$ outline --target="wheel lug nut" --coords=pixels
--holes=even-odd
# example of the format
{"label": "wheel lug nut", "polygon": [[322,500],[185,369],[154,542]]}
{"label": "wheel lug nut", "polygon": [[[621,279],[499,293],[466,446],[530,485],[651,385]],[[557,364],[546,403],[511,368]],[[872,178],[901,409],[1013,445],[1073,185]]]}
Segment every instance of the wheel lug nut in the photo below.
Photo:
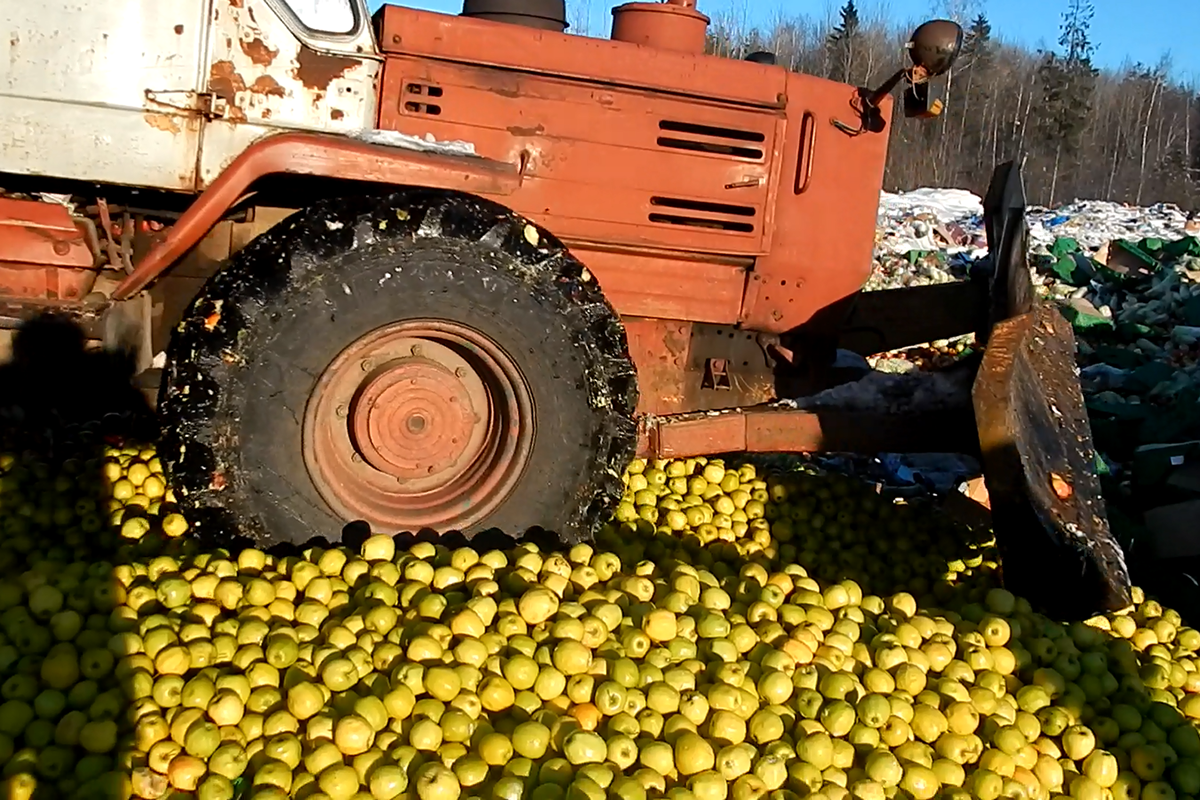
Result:
{"label": "wheel lug nut", "polygon": [[338,418],[346,418],[348,414],[348,410],[346,405],[339,405],[336,409],[336,414]]}
{"label": "wheel lug nut", "polygon": [[421,345],[413,345],[410,350],[411,355],[416,356],[421,356],[423,352]]}
{"label": "wheel lug nut", "polygon": [[457,367],[454,372],[455,376],[459,378],[462,378],[466,376],[466,369],[462,367]]}
{"label": "wheel lug nut", "polygon": [[351,458],[352,462],[358,464],[362,463],[362,458],[359,453],[355,452],[356,453],[352,453]]}
{"label": "wheel lug nut", "polygon": [[372,367],[373,363],[371,359],[364,359],[361,363],[361,368],[363,372],[369,371]]}

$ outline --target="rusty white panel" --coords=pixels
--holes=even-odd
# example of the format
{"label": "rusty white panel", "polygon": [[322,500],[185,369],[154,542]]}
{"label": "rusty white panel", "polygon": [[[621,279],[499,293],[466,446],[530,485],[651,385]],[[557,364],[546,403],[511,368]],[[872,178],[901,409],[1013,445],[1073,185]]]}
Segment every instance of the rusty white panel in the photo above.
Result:
{"label": "rusty white panel", "polygon": [[[0,171],[171,189],[186,189],[194,186],[201,122],[187,107],[201,87],[210,0],[3,0],[0,18]],[[150,92],[158,101],[147,100]]]}
{"label": "rusty white panel", "polygon": [[[310,0],[213,0],[211,35],[205,87],[221,102],[222,118],[205,125],[200,162],[200,185],[207,185],[250,144],[263,135],[283,129],[350,133],[374,127],[376,108],[376,81],[381,65],[362,0],[321,0],[319,14]],[[343,29],[326,32],[310,29],[304,23]],[[356,23],[350,33],[345,32],[347,16]]]}

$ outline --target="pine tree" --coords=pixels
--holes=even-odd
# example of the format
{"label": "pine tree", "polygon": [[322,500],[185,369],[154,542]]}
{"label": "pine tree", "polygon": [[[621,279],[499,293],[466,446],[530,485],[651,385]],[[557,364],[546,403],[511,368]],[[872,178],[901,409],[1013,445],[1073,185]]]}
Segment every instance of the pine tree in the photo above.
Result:
{"label": "pine tree", "polygon": [[1092,107],[1098,70],[1092,65],[1091,59],[1094,49],[1089,37],[1090,23],[1095,11],[1090,0],[1068,0],[1058,42],[1061,52],[1046,53],[1039,71],[1042,99],[1037,125],[1042,145],[1054,158],[1047,205],[1053,204],[1059,176],[1068,162],[1076,156]]}
{"label": "pine tree", "polygon": [[847,0],[846,4],[840,9],[839,13],[841,20],[841,24],[833,29],[829,37],[831,44],[856,36],[860,31],[860,21],[854,0]]}
{"label": "pine tree", "polygon": [[978,65],[983,66],[986,62],[991,60],[993,45],[991,38],[991,25],[985,14],[980,13],[973,20],[967,30],[964,39],[962,57],[965,66]]}
{"label": "pine tree", "polygon": [[854,0],[848,0],[839,12],[841,23],[833,29],[826,40],[831,67],[830,78],[847,83],[853,83],[855,54],[861,35],[861,28],[859,16]]}
{"label": "pine tree", "polygon": [[[993,83],[991,68],[995,60],[995,45],[991,37],[991,25],[985,14],[980,13],[972,21],[966,31],[962,51],[956,69],[965,74],[966,83],[957,110],[959,135],[958,150],[960,156],[965,153],[975,153],[974,161],[982,161],[987,134],[987,124],[986,113],[992,96],[991,87]],[[962,176],[963,181],[974,179],[973,173]]]}

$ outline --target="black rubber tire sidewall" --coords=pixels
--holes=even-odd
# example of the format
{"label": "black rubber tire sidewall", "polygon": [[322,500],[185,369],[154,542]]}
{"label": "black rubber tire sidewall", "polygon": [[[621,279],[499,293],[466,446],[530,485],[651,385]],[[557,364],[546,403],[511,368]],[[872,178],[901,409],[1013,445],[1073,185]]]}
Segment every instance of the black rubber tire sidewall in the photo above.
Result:
{"label": "black rubber tire sidewall", "polygon": [[588,538],[621,492],[619,473],[633,453],[636,388],[624,338],[614,314],[577,262],[549,235],[493,203],[436,192],[420,192],[341,205],[327,204],[301,212],[242,252],[193,303],[172,345],[160,401],[168,432],[164,449],[167,465],[210,534],[225,538],[244,536],[259,544],[338,537],[345,523],[320,497],[306,469],[301,448],[305,404],[322,371],[352,341],[391,322],[420,318],[446,319],[468,325],[489,336],[519,365],[533,396],[537,424],[532,456],[514,493],[485,521],[465,534],[496,526],[514,535],[534,526],[557,531],[566,542]]}

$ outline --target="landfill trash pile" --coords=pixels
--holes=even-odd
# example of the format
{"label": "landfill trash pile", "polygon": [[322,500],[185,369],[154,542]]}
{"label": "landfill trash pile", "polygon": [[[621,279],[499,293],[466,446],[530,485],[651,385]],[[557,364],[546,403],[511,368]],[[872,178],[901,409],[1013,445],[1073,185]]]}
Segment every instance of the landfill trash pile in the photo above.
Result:
{"label": "landfill trash pile", "polygon": [[[982,199],[967,190],[926,188],[900,193],[882,192],[879,209],[875,271],[867,288],[876,289],[946,282],[963,278],[971,262],[986,254]],[[1104,201],[1078,201],[1052,209],[1031,206],[1026,213],[1034,252],[1048,252],[1058,238],[1070,237],[1087,252],[1094,253],[1115,240],[1139,241],[1148,238],[1173,241],[1188,235],[1200,235],[1200,225],[1175,205],[1163,204],[1142,208]]]}
{"label": "landfill trash pile", "polygon": [[[1200,555],[1200,534],[1184,534],[1200,512],[1200,277],[1200,220],[1169,204],[1138,208],[1109,202],[1079,201],[1053,209],[1034,208],[1027,211],[1035,285],[1043,296],[1055,301],[1076,330],[1081,378],[1115,528],[1126,547],[1153,559]],[[986,241],[982,229],[982,203],[978,197],[960,190],[925,190],[881,196],[875,269],[868,288],[888,288],[965,279],[974,270],[986,268]],[[909,373],[941,369],[976,350],[973,335],[871,357],[871,367],[882,372]],[[886,454],[870,461],[870,468],[894,484],[931,486],[909,456]],[[846,458],[820,460],[829,467],[847,468]],[[958,473],[966,477],[974,463],[961,459]]]}
{"label": "landfill trash pile", "polygon": [[890,502],[853,479],[794,471],[771,474],[717,459],[635,462],[625,474],[625,498],[595,543],[552,552],[529,543],[490,548],[369,536],[356,546],[316,546],[289,554],[209,548],[192,539],[152,447],[125,444],[86,426],[57,440],[54,459],[26,445],[3,450],[0,467],[0,758],[7,797],[369,800],[756,800],[763,797],[831,800],[1052,798],[1173,800],[1200,794],[1200,636],[1177,613],[1137,591],[1135,608],[1067,625],[1047,618],[998,586],[995,548],[989,533],[961,528],[918,504]]}

